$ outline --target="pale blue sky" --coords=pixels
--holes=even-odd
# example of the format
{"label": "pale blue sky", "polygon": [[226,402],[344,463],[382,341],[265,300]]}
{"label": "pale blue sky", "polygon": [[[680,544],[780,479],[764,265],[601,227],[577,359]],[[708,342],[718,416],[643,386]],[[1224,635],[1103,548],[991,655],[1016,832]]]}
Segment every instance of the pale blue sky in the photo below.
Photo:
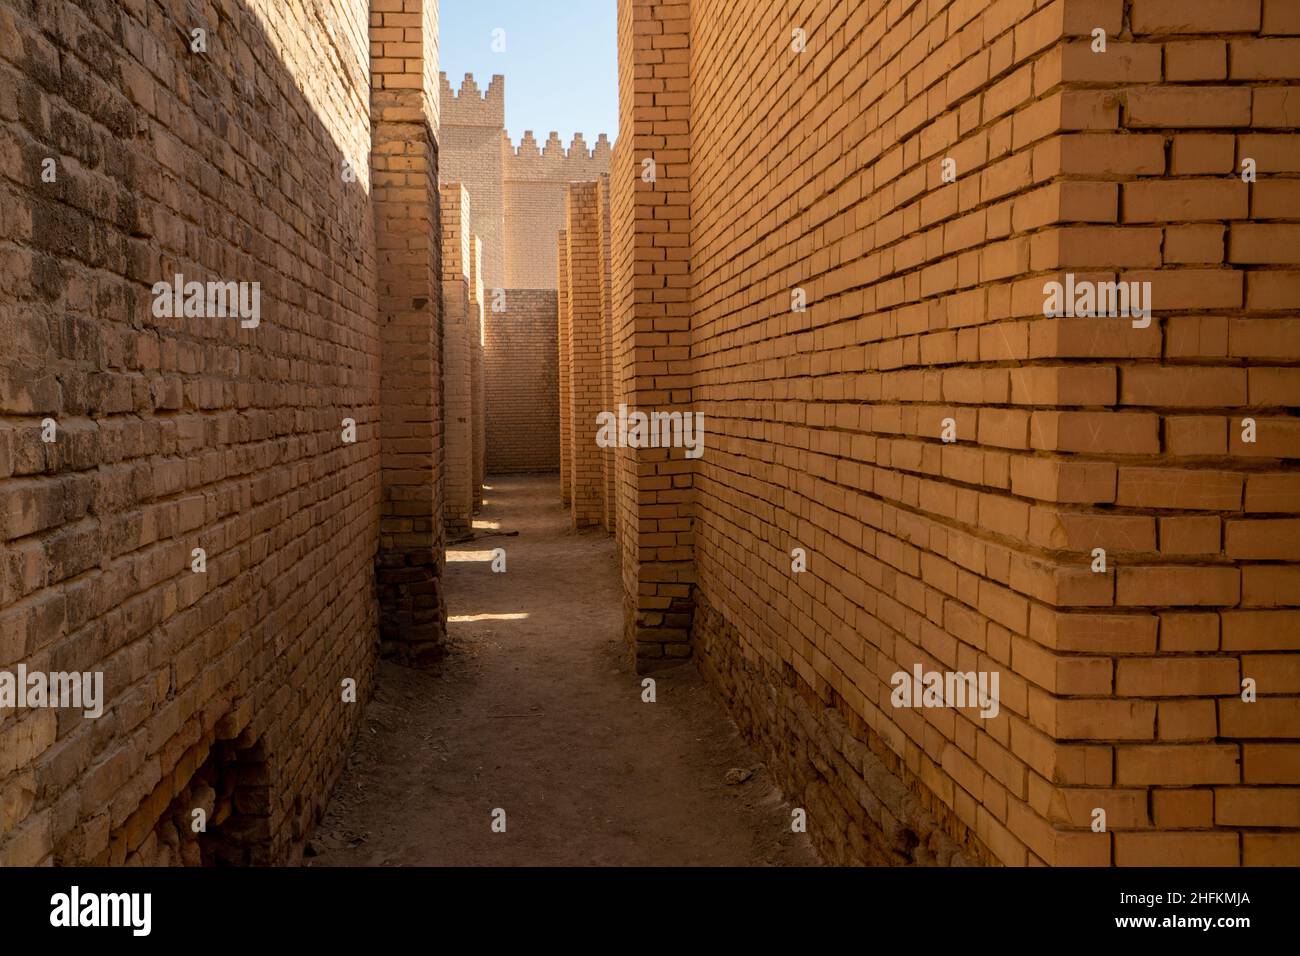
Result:
{"label": "pale blue sky", "polygon": [[[581,131],[590,149],[600,132],[606,132],[612,144],[617,132],[616,0],[442,0],[440,7],[440,65],[453,89],[459,89],[464,73],[473,73],[481,91],[485,90],[492,74],[499,73],[506,76],[506,126],[516,146],[525,129],[532,129],[540,145],[554,129],[567,148],[575,131]],[[492,51],[493,29],[505,30],[505,52]]]}

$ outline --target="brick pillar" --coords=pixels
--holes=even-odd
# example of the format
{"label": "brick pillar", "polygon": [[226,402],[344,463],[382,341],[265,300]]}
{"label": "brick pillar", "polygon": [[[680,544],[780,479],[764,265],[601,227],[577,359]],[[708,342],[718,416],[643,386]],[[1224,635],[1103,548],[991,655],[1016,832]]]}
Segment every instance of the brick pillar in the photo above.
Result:
{"label": "brick pillar", "polygon": [[[617,405],[614,395],[614,377],[612,321],[611,245],[610,224],[610,182],[608,174],[602,174],[597,181],[598,253],[597,257],[600,300],[600,329],[602,408],[617,412]],[[617,527],[617,512],[615,486],[616,464],[616,448],[611,446],[600,450],[602,470],[603,498],[603,524],[608,531],[615,534]]]}
{"label": "brick pillar", "polygon": [[470,202],[467,192],[460,183],[448,183],[441,186],[442,212],[442,289],[444,305],[444,347],[443,351],[446,431],[444,470],[446,532],[451,539],[468,535],[472,527],[473,497],[473,464],[471,314],[470,259],[471,255]]}
{"label": "brick pillar", "polygon": [[485,477],[486,443],[485,412],[484,317],[484,293],[482,263],[483,246],[479,237],[475,235],[471,236],[469,332],[470,338],[473,454],[472,483],[472,500],[475,513],[481,508],[483,498],[482,487]]}
{"label": "brick pillar", "polygon": [[[1269,865],[1300,859],[1297,793],[1271,785],[1300,779],[1268,765],[1300,735],[1300,679],[1282,684],[1281,673],[1300,674],[1300,519],[1300,419],[1300,322],[1294,317],[1300,291],[1296,145],[1300,103],[1293,91],[1300,72],[1300,21],[1281,4],[1242,0],[1229,4],[1137,4],[1099,12],[1068,3],[1061,38],[1064,81],[1070,88],[1057,108],[1061,132],[1034,149],[1032,171],[1059,190],[1016,252],[1037,274],[1000,299],[988,295],[990,314],[1023,322],[1027,335],[1008,335],[1009,323],[982,330],[980,359],[1011,364],[1011,399],[1033,410],[979,409],[978,438],[1031,454],[1011,457],[1009,485],[1028,521],[1004,504],[996,530],[1013,543],[1010,588],[1031,598],[1013,621],[1011,664],[1031,684],[1027,720],[1047,732],[1056,755],[1087,747],[1106,756],[1099,772],[1083,782],[1126,788],[1138,809],[1131,824],[1094,834],[1085,810],[1055,816],[1043,808],[1068,805],[1077,777],[1053,780],[1041,802],[1014,792],[1007,802],[1007,827],[1021,846],[991,843],[1003,859],[1063,865]],[[1050,282],[1064,288],[1132,288],[1151,311],[1147,316],[1045,316]],[[1092,29],[1103,28],[1112,39],[1106,54],[1091,53]],[[1245,679],[1258,681],[1259,699],[1242,700]],[[1115,807],[1100,797],[1085,806]]]}
{"label": "brick pillar", "polygon": [[[689,264],[689,6],[684,3],[663,3],[656,0],[619,0],[620,135],[611,168],[612,305],[619,400],[640,411],[691,411]],[[692,489],[695,464],[679,449],[619,449],[626,631],[642,670],[688,656],[694,582]]]}
{"label": "brick pillar", "polygon": [[557,240],[557,333],[560,451],[560,485],[562,506],[568,507],[571,502],[570,476],[572,467],[570,377],[571,345],[571,315],[568,284],[567,233],[560,230]]}
{"label": "brick pillar", "polygon": [[[377,560],[381,649],[420,659],[436,656],[445,635],[446,610],[440,583],[444,558],[440,461],[442,456],[440,338],[440,233],[437,194],[437,5],[431,0],[373,0],[371,20],[372,198],[375,224],[382,352],[380,376],[382,484],[381,531]],[[399,26],[404,35],[399,56],[389,37]]]}
{"label": "brick pillar", "polygon": [[566,219],[569,314],[569,401],[572,521],[575,529],[603,523],[603,486],[602,451],[595,443],[597,415],[603,410],[603,375],[601,355],[601,300],[599,283],[597,183],[570,183],[566,195]]}

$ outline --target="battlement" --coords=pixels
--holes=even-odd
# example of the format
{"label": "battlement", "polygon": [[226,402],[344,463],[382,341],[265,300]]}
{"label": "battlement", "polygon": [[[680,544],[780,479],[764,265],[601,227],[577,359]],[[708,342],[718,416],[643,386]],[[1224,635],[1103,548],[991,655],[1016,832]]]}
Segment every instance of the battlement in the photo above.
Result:
{"label": "battlement", "polygon": [[500,74],[493,74],[486,91],[481,93],[472,73],[465,74],[458,92],[453,90],[444,71],[439,73],[440,91],[441,126],[481,126],[505,128],[505,77]]}
{"label": "battlement", "polygon": [[601,174],[608,172],[612,148],[606,134],[600,133],[594,147],[589,149],[582,134],[577,132],[566,150],[556,131],[551,131],[546,142],[540,148],[532,130],[526,130],[517,147],[503,130],[502,148],[503,160],[503,179],[508,180],[539,180],[563,182],[592,180]]}
{"label": "battlement", "polygon": [[529,129],[516,145],[507,133],[504,120],[505,77],[494,75],[486,91],[481,91],[472,74],[466,74],[458,92],[452,90],[445,74],[440,74],[441,122],[439,137],[439,175],[441,183],[460,183],[470,195],[473,211],[473,229],[482,241],[482,278],[485,288],[555,288],[557,276],[552,246],[564,216],[566,190],[571,182],[593,182],[609,171],[613,147],[607,134],[600,134],[591,146],[582,133],[575,133],[567,147],[555,131],[541,143]]}

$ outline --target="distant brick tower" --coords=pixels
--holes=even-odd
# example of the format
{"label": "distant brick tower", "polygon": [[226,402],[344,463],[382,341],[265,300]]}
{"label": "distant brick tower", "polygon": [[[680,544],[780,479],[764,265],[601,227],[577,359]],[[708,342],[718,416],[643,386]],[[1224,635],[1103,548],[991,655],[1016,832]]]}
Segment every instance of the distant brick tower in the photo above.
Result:
{"label": "distant brick tower", "polygon": [[475,441],[484,444],[482,470],[495,474],[553,471],[560,468],[558,325],[556,239],[565,224],[565,197],[570,182],[595,182],[609,170],[612,148],[607,136],[600,133],[592,150],[580,132],[566,149],[555,131],[540,148],[531,130],[524,133],[517,149],[506,132],[504,110],[505,79],[496,74],[482,93],[472,75],[466,75],[458,92],[440,75],[440,184],[463,187],[469,216],[467,230],[481,245],[481,269],[478,274],[483,337],[482,420],[475,423]]}
{"label": "distant brick tower", "polygon": [[481,92],[472,74],[466,74],[458,92],[452,89],[445,74],[441,74],[440,183],[461,183],[468,191],[474,216],[473,231],[483,243],[483,284],[485,289],[556,289],[555,235],[563,228],[565,189],[570,181],[593,181],[608,171],[612,147],[605,133],[599,134],[594,149],[589,149],[582,133],[576,133],[567,151],[555,131],[540,149],[532,131],[526,131],[516,149],[506,132],[504,109],[505,77],[494,74],[485,92]]}
{"label": "distant brick tower", "polygon": [[486,289],[504,288],[505,278],[503,247],[502,152],[500,144],[504,129],[504,76],[493,76],[487,90],[481,94],[471,73],[466,75],[458,93],[452,90],[444,74],[440,74],[440,156],[439,183],[460,183],[468,193],[473,216],[472,231],[482,242],[482,282]]}

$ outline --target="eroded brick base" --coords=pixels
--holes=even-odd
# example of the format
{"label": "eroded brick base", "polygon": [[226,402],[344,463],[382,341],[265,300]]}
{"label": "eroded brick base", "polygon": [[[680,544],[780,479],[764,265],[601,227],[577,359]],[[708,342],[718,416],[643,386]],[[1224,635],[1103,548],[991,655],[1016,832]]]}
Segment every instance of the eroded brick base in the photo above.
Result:
{"label": "eroded brick base", "polygon": [[692,642],[697,663],[704,676],[718,690],[747,741],[755,748],[792,804],[807,810],[808,832],[826,862],[835,865],[978,865],[994,863],[992,855],[900,761],[881,739],[846,708],[839,707],[833,690],[820,695],[790,669],[780,675],[759,659],[748,659],[742,650],[748,642],[697,590]]}
{"label": "eroded brick base", "polygon": [[446,608],[441,579],[442,565],[437,556],[429,552],[410,552],[390,551],[379,554],[376,571],[381,614],[380,625],[380,652],[385,656],[395,656],[417,663],[428,663],[441,657],[445,646]]}

